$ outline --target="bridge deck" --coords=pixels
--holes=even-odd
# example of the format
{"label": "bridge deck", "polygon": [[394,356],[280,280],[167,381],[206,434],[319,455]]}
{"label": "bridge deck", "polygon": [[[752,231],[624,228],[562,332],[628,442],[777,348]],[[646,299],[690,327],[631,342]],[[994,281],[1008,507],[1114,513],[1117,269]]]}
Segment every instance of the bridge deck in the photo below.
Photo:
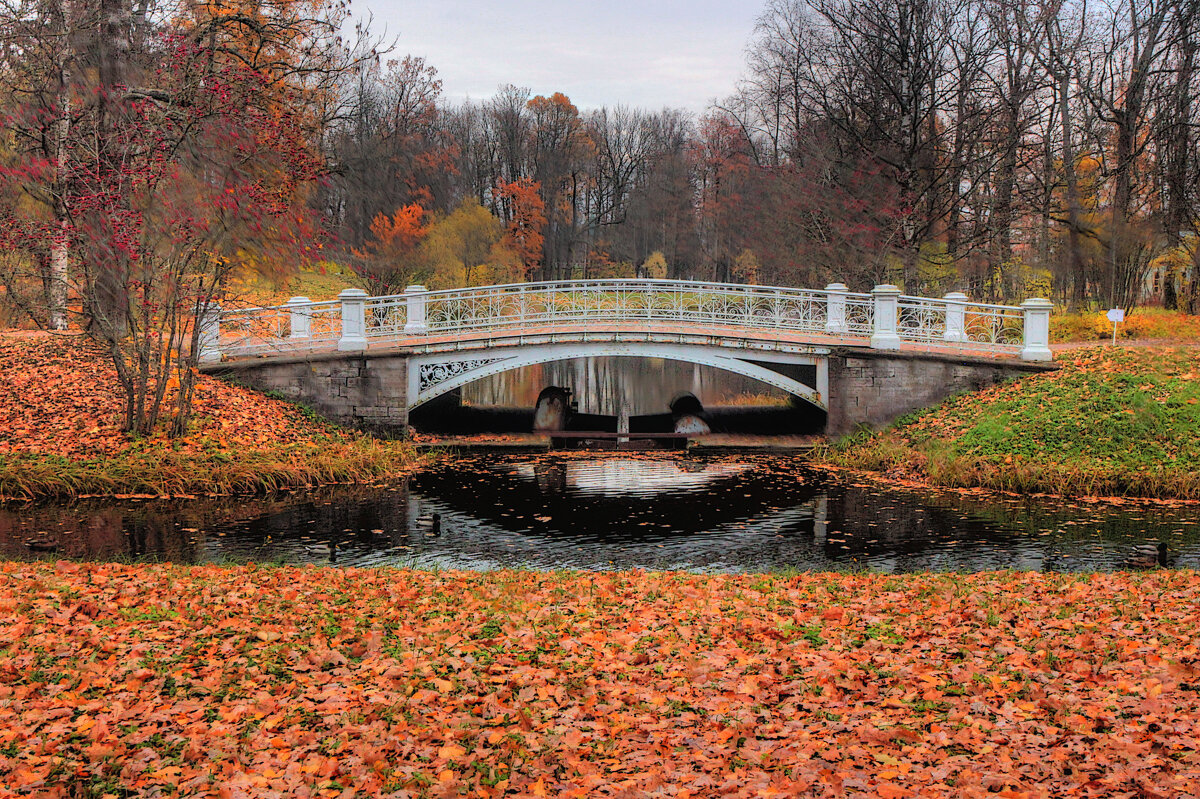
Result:
{"label": "bridge deck", "polygon": [[[467,351],[546,343],[597,342],[647,342],[698,344],[753,351],[818,352],[838,348],[872,352],[869,341],[859,336],[803,333],[773,329],[756,330],[732,326],[703,326],[655,322],[639,324],[624,322],[619,324],[559,325],[540,325],[514,330],[467,330],[452,334],[440,333],[370,337],[362,351],[372,356],[385,353]],[[339,356],[338,341],[330,339],[243,339],[238,345],[223,348],[223,360],[231,361],[301,357],[328,354]],[[981,347],[978,342],[924,342],[902,341],[898,349],[890,352],[951,357],[1011,360],[1018,354],[1008,346]]]}

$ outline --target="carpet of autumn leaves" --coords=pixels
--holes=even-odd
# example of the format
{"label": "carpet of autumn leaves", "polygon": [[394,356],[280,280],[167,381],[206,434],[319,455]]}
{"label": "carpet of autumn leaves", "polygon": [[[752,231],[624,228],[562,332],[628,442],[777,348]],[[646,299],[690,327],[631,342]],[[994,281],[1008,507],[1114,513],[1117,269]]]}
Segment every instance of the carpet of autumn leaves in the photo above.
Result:
{"label": "carpet of autumn leaves", "polygon": [[[365,441],[308,416],[297,407],[203,375],[195,390],[193,421],[187,435],[171,440],[163,433],[135,441],[120,430],[123,403],[112,362],[86,337],[15,331],[0,334],[0,496],[27,497],[85,493],[227,492],[352,478],[355,469],[365,469],[374,477],[386,470],[383,460],[404,467],[412,452],[389,442]],[[316,454],[325,460],[318,471],[306,468]],[[246,465],[245,473],[235,473],[238,460]]]}
{"label": "carpet of autumn leaves", "polygon": [[675,573],[462,573],[306,568],[140,566],[62,563],[0,565],[0,796],[164,795],[217,796],[1029,796],[1180,797],[1200,794],[1200,582],[1191,571],[1074,576],[1013,573],[907,575],[704,576]]}
{"label": "carpet of autumn leaves", "polygon": [[978,392],[956,396],[937,407],[902,420],[879,434],[851,441],[828,454],[833,463],[864,468],[941,485],[1082,496],[1120,495],[1170,499],[1200,499],[1200,355],[1200,347],[1093,347],[1058,354],[1062,370],[1027,377]]}

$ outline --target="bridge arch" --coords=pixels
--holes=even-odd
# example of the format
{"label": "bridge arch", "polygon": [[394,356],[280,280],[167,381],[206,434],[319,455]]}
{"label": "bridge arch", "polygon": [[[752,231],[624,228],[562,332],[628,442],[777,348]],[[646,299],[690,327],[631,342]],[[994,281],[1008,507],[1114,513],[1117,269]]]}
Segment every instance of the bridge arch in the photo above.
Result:
{"label": "bridge arch", "polygon": [[[477,351],[456,351],[414,354],[409,360],[408,375],[407,407],[409,411],[435,398],[482,378],[527,366],[586,357],[626,357],[657,358],[708,366],[751,378],[780,389],[811,404],[824,411],[828,411],[828,352],[822,351],[789,353],[736,350],[714,346],[656,342],[611,341],[571,343],[518,345]],[[815,387],[783,372],[789,366],[814,366],[816,371]]]}

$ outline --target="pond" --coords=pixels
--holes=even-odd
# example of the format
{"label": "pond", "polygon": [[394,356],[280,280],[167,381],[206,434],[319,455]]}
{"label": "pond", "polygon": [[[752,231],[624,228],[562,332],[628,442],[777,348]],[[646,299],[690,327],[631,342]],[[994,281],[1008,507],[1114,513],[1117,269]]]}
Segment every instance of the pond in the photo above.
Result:
{"label": "pond", "polygon": [[[831,476],[807,467],[803,454],[754,452],[664,453],[554,453],[477,450],[456,456],[405,480],[369,486],[324,488],[256,498],[82,501],[68,505],[11,505],[0,509],[0,556],[15,559],[66,557],[105,560],[162,560],[189,563],[248,561],[432,568],[641,569],[717,572],[869,569],[887,572],[1012,569],[1063,571],[1119,569],[1134,544],[1166,541],[1173,566],[1200,567],[1200,508],[1194,505],[1074,502],[1044,498],[909,490]],[[57,547],[51,552],[32,552],[29,542]]]}

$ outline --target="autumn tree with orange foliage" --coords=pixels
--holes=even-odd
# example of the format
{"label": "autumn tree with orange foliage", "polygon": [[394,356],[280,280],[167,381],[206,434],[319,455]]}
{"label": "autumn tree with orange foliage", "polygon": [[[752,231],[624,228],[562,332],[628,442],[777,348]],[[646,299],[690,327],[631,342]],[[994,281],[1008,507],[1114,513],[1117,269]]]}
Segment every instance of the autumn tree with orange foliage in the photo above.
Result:
{"label": "autumn tree with orange foliage", "polygon": [[496,188],[497,197],[507,210],[510,219],[504,241],[519,257],[525,267],[526,279],[533,279],[543,262],[544,230],[547,222],[545,203],[540,194],[540,184],[528,178],[524,178],[508,183],[500,182]]}
{"label": "autumn tree with orange foliage", "polygon": [[357,259],[356,270],[367,282],[372,293],[382,295],[398,293],[406,286],[421,279],[418,246],[429,233],[425,210],[420,204],[412,203],[399,208],[391,215],[381,213],[372,220],[370,230],[373,237],[364,250],[353,250]]}

